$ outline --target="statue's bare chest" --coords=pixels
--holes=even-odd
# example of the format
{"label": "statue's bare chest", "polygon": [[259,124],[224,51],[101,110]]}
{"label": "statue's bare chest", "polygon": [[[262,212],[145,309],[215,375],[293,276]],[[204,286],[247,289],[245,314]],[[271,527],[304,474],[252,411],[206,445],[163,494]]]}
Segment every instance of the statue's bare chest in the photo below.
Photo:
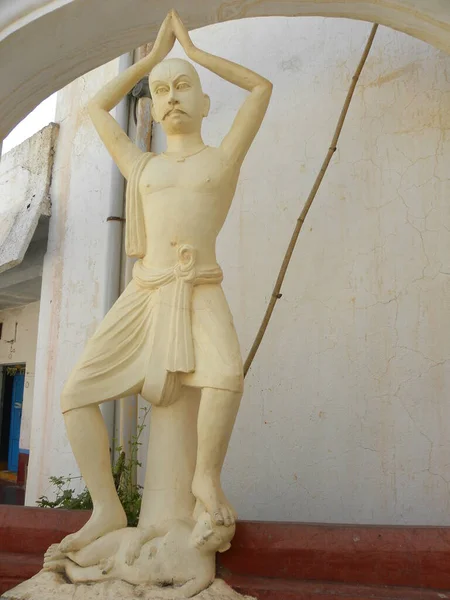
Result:
{"label": "statue's bare chest", "polygon": [[237,177],[230,165],[226,163],[217,149],[207,149],[200,154],[178,161],[173,158],[160,155],[151,158],[143,171],[139,185],[142,197],[156,193],[177,189],[191,192],[197,192],[201,195],[206,194],[216,195],[220,197],[229,195],[230,191],[234,192]]}

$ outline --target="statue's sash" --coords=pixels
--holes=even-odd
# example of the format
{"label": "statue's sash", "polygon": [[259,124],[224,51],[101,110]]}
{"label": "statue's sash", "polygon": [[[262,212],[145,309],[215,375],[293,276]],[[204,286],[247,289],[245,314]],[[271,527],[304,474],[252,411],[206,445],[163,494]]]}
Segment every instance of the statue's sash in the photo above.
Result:
{"label": "statue's sash", "polygon": [[196,269],[195,249],[188,245],[183,245],[178,248],[178,262],[171,268],[160,270],[146,268],[140,259],[133,267],[133,278],[139,287],[151,290],[167,287],[170,296],[159,303],[154,333],[154,344],[141,395],[148,401],[158,405],[167,405],[175,400],[179,388],[178,373],[191,373],[195,371],[195,359],[191,319],[193,286],[209,283],[220,283],[223,278],[223,272],[219,266],[207,269]]}
{"label": "statue's sash", "polygon": [[128,181],[126,191],[126,220],[125,243],[126,254],[131,257],[143,258],[146,250],[146,237],[144,215],[139,190],[139,186],[141,175],[152,154],[147,152],[141,155],[133,166]]}

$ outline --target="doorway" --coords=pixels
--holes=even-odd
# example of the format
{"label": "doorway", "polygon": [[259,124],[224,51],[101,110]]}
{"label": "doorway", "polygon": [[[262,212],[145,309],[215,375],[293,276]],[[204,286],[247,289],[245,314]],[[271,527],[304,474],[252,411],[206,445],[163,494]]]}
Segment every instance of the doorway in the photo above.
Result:
{"label": "doorway", "polygon": [[25,373],[25,365],[1,366],[0,387],[1,392],[0,397],[0,471],[7,471],[13,474],[17,474],[19,462],[19,447]]}

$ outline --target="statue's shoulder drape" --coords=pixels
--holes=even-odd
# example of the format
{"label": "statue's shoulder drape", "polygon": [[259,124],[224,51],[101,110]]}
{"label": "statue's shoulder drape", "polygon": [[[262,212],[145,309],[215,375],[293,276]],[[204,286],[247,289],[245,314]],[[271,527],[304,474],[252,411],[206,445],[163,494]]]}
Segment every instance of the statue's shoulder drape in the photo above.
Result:
{"label": "statue's shoulder drape", "polygon": [[131,171],[126,190],[126,231],[125,240],[126,254],[131,257],[143,258],[146,250],[146,236],[143,209],[139,189],[139,184],[141,175],[147,163],[153,154],[148,152],[141,155],[134,165]]}

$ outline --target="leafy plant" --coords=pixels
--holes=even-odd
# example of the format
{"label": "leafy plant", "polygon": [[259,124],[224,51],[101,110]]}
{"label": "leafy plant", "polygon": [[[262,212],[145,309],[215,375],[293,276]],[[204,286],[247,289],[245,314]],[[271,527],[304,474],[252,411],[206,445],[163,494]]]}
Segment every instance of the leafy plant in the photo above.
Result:
{"label": "leafy plant", "polygon": [[[150,408],[145,408],[136,432],[129,444],[129,451],[127,455],[120,445],[117,449],[118,455],[112,466],[112,474],[117,493],[127,516],[128,526],[137,526],[140,512],[142,495],[142,486],[138,485],[135,480],[137,467],[141,466],[138,456],[139,447],[143,444],[140,439],[145,426],[145,420]],[[49,476],[49,481],[55,488],[55,499],[51,500],[46,496],[41,496],[37,501],[38,507],[51,508],[59,508],[77,510],[90,510],[93,506],[89,491],[86,486],[81,493],[77,493],[72,484],[75,480],[82,480],[81,476],[74,477],[70,476]]]}

